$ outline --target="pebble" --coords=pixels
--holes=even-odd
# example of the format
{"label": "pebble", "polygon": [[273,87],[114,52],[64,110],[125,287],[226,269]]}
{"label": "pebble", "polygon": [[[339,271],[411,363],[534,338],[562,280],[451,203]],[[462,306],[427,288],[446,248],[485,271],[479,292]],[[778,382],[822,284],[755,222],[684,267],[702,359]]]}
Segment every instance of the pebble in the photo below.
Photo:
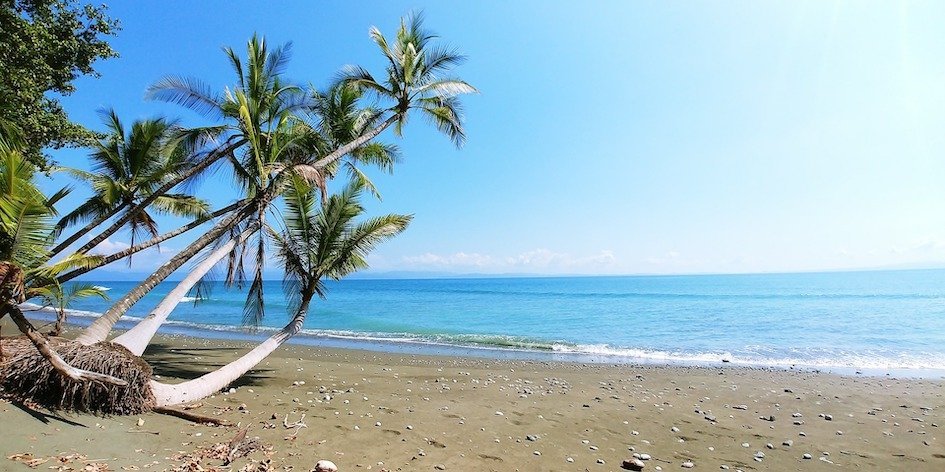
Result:
{"label": "pebble", "polygon": [[750,444],[746,442],[747,443],[742,443],[741,446],[745,448],[751,447],[750,446]]}
{"label": "pebble", "polygon": [[599,464],[603,464],[601,465],[605,464],[605,461],[603,459],[597,459],[597,461],[595,461]]}
{"label": "pebble", "polygon": [[681,464],[681,467],[686,468],[692,468],[694,467],[694,463],[690,461],[686,461]]}
{"label": "pebble", "polygon": [[767,443],[766,446],[766,448],[772,450],[774,449],[774,445],[771,443]]}
{"label": "pebble", "polygon": [[782,445],[787,446],[789,447],[793,445],[793,440],[786,440],[782,442]]}
{"label": "pebble", "polygon": [[623,469],[635,471],[642,471],[646,465],[640,460],[635,458],[631,458],[623,461],[621,466]]}
{"label": "pebble", "polygon": [[338,468],[333,462],[326,460],[319,460],[315,465],[313,472],[337,472]]}
{"label": "pebble", "polygon": [[832,415],[828,414],[826,414],[823,416],[825,420],[830,421],[834,420],[833,419]]}
{"label": "pebble", "polygon": [[526,438],[529,441],[537,441],[539,438],[539,436],[535,435],[527,435]]}
{"label": "pebble", "polygon": [[809,453],[804,453],[802,457],[807,460],[812,459],[812,455]]}
{"label": "pebble", "polygon": [[678,432],[680,431],[678,427],[673,426],[671,429],[671,432]]}
{"label": "pebble", "polygon": [[754,455],[755,458],[759,459],[763,459],[765,456],[764,452],[760,451],[757,451]]}
{"label": "pebble", "polygon": [[570,457],[567,457],[566,460],[567,462],[572,463],[574,462],[574,459]]}
{"label": "pebble", "polygon": [[434,464],[434,469],[439,470],[446,470],[446,466],[442,464],[436,464],[435,466]]}

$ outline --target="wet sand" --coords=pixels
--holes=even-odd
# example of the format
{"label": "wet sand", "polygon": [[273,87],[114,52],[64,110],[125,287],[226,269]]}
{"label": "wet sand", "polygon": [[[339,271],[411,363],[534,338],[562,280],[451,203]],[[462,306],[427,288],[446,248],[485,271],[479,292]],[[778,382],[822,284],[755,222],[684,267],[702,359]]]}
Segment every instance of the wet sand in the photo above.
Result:
{"label": "wet sand", "polygon": [[[286,346],[233,386],[233,393],[221,393],[198,403],[191,411],[228,420],[233,426],[213,427],[158,414],[108,418],[27,410],[7,402],[0,402],[0,470],[30,470],[25,461],[34,460],[35,470],[82,470],[92,463],[92,470],[311,470],[319,459],[331,460],[343,471],[483,470],[488,471],[615,471],[636,453],[647,470],[684,470],[687,464],[698,470],[924,470],[945,471],[945,417],[945,381],[880,377],[847,377],[828,374],[727,367],[703,368],[555,363],[381,354],[363,351]],[[164,336],[144,355],[164,381],[192,378],[224,364],[246,350],[250,344]],[[245,427],[248,454],[223,467],[229,442]],[[307,427],[284,427],[301,419]]]}

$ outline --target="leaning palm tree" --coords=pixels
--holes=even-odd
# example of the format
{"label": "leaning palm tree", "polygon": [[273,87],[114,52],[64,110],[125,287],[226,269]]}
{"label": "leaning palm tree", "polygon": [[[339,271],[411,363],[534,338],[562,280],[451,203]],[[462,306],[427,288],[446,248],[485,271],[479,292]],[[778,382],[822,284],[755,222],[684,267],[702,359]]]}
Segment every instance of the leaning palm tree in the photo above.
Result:
{"label": "leaning palm tree", "polygon": [[[187,139],[194,142],[211,137],[211,148],[205,152],[209,159],[217,159],[221,154],[230,165],[235,179],[244,193],[241,206],[229,214],[121,298],[76,339],[83,344],[94,344],[105,339],[113,326],[128,309],[172,273],[223,237],[229,240],[217,246],[206,259],[214,264],[236,248],[259,229],[259,224],[250,222],[261,214],[273,199],[273,187],[268,186],[272,161],[286,154],[283,147],[290,145],[289,131],[292,119],[305,103],[304,94],[300,88],[283,80],[282,73],[289,59],[288,45],[270,50],[264,39],[253,36],[247,44],[247,58],[244,62],[231,48],[224,49],[237,76],[237,85],[217,95],[198,80],[173,77],[163,79],[151,87],[148,94],[151,98],[187,106],[209,117],[223,120],[223,124],[187,130]],[[204,274],[186,278],[196,283]],[[243,230],[234,232],[242,224]]]}
{"label": "leaning palm tree", "polygon": [[145,206],[141,204],[170,177],[191,166],[186,154],[169,142],[170,137],[177,127],[176,123],[162,118],[135,121],[128,131],[113,109],[101,112],[109,132],[107,137],[94,145],[91,155],[91,171],[67,169],[74,176],[87,183],[93,191],[92,197],[62,217],[58,225],[60,231],[81,221],[90,222],[66,238],[51,251],[53,255],[58,254],[109,219],[117,216],[119,221],[126,221],[123,225],[112,225],[77,251],[86,252],[123,227],[130,229],[132,246],[140,234],[145,233],[152,237],[157,236],[157,226],[149,210],[191,218],[204,216],[209,212],[206,203],[190,195],[166,193],[158,196]]}
{"label": "leaning palm tree", "polygon": [[[236,117],[236,129],[229,125],[210,127],[196,134],[226,136],[228,159],[232,162],[251,163],[249,175],[256,175],[262,168],[276,173],[266,178],[266,190],[252,195],[252,202],[224,219],[118,301],[76,339],[86,345],[104,340],[113,326],[129,308],[175,270],[226,234],[232,238],[222,243],[192,271],[187,281],[189,287],[180,285],[142,322],[150,325],[144,330],[151,332],[162,322],[196,282],[219,261],[250,239],[263,223],[266,206],[278,198],[283,182],[294,175],[300,175],[324,188],[331,172],[331,166],[365,146],[393,124],[397,124],[395,131],[400,134],[412,110],[417,110],[428,118],[459,146],[465,139],[458,95],[475,92],[474,88],[460,79],[441,77],[465,58],[448,48],[435,48],[432,43],[435,36],[423,30],[421,15],[412,15],[402,21],[394,41],[390,44],[376,28],[371,28],[371,36],[389,63],[386,82],[378,82],[364,68],[352,67],[343,72],[341,83],[360,91],[372,93],[383,101],[394,102],[387,108],[378,110],[360,129],[360,135],[345,143],[334,146],[310,146],[308,152],[299,150],[307,143],[325,143],[322,139],[292,138],[290,147],[280,150],[285,162],[265,161],[259,147],[252,144],[251,138],[265,144],[272,137],[262,131],[276,120],[295,119],[307,102],[297,100],[297,88],[285,84],[278,77],[288,58],[287,49],[281,48],[269,55],[255,36],[250,42],[246,67],[233,51],[227,48],[227,53],[240,78],[238,85],[221,97],[215,95],[197,81],[188,79],[165,79],[154,86],[150,92],[152,97],[188,106],[212,116]],[[261,268],[257,265],[263,260],[263,246],[257,237],[255,247],[257,266],[247,305],[249,315],[262,316]],[[242,160],[232,153],[237,148],[244,150]],[[318,114],[318,107],[309,107],[308,111]],[[241,165],[234,165],[234,172],[239,174]],[[135,350],[145,348],[137,344]],[[313,128],[300,126],[305,131]],[[138,339],[150,339],[150,335]]]}
{"label": "leaning palm tree", "polygon": [[363,214],[364,209],[358,201],[363,187],[355,182],[338,195],[332,195],[320,206],[318,191],[300,178],[293,178],[284,195],[285,205],[282,229],[267,228],[267,232],[276,246],[279,259],[285,270],[283,287],[289,302],[290,321],[278,332],[238,359],[212,372],[195,379],[172,385],[151,381],[151,388],[158,406],[171,405],[197,400],[214,394],[249,371],[290,338],[301,330],[315,295],[325,299],[326,289],[324,282],[326,278],[337,280],[367,266],[367,256],[376,245],[402,232],[411,220],[411,216],[391,214],[359,223],[355,220]]}

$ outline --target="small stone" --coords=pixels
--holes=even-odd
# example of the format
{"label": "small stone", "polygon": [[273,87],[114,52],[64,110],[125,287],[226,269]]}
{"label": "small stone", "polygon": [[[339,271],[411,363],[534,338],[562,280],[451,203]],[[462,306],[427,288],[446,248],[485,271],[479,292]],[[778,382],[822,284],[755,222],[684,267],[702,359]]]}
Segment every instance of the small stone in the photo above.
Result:
{"label": "small stone", "polygon": [[640,460],[635,458],[631,458],[623,461],[621,467],[626,470],[638,471],[642,471],[646,465]]}
{"label": "small stone", "polygon": [[643,461],[647,461],[651,459],[651,455],[643,453],[639,455],[639,459]]}
{"label": "small stone", "polygon": [[803,459],[808,460],[812,459],[812,455],[809,453],[804,453],[802,457]]}
{"label": "small stone", "polygon": [[332,462],[327,460],[319,460],[315,465],[313,472],[334,472],[338,471],[338,467]]}
{"label": "small stone", "polygon": [[735,405],[731,407],[734,409],[741,410],[747,410],[749,406],[745,405]]}
{"label": "small stone", "polygon": [[603,464],[601,465],[605,464],[605,461],[603,459],[597,459],[597,461],[595,461],[599,464]]}
{"label": "small stone", "polygon": [[832,415],[828,414],[825,414],[823,417],[824,419],[828,421],[832,421],[833,419]]}
{"label": "small stone", "polygon": [[408,430],[412,430],[413,428],[413,426],[411,425],[406,425],[406,429]]}
{"label": "small stone", "polygon": [[716,417],[712,415],[707,415],[706,414],[705,419],[711,422],[716,422]]}
{"label": "small stone", "polygon": [[140,427],[144,425],[145,423],[145,421],[141,418],[140,417],[137,421],[137,426]]}
{"label": "small stone", "polygon": [[764,452],[760,451],[757,451],[754,455],[754,457],[759,459],[763,459],[765,456]]}
{"label": "small stone", "polygon": [[442,464],[436,464],[435,466],[434,464],[434,469],[439,470],[446,470],[446,466]]}
{"label": "small stone", "polygon": [[793,445],[793,440],[791,440],[789,439],[782,442],[782,445],[787,446],[789,447]]}
{"label": "small stone", "polygon": [[839,435],[843,435],[843,432],[839,430],[835,432],[837,433],[835,434]]}
{"label": "small stone", "polygon": [[572,463],[574,462],[574,459],[570,457],[567,457],[566,460],[567,462]]}
{"label": "small stone", "polygon": [[675,433],[680,431],[678,427],[673,426],[670,431]]}
{"label": "small stone", "polygon": [[686,461],[681,464],[681,467],[686,468],[692,468],[695,466],[694,463],[690,461]]}
{"label": "small stone", "polygon": [[527,435],[526,438],[529,441],[537,441],[539,438],[539,436],[535,435]]}
{"label": "small stone", "polygon": [[767,443],[766,446],[767,449],[772,450],[774,449],[774,445],[771,443]]}
{"label": "small stone", "polygon": [[532,453],[536,456],[541,456],[541,452],[536,450]]}
{"label": "small stone", "polygon": [[746,442],[747,443],[742,443],[741,446],[745,448],[751,447],[750,446],[750,444]]}
{"label": "small stone", "polygon": [[236,393],[236,388],[232,388],[232,386],[228,391],[229,394],[233,394]]}

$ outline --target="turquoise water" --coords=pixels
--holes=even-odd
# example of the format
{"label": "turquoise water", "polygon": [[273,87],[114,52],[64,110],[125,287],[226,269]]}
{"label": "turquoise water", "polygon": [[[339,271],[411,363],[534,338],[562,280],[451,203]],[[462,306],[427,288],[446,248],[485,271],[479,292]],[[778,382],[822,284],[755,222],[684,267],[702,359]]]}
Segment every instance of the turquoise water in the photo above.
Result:
{"label": "turquoise water", "polygon": [[[328,299],[314,304],[299,340],[315,344],[364,343],[395,352],[483,351],[486,356],[509,356],[509,352],[577,360],[709,364],[725,362],[748,365],[884,371],[895,370],[945,370],[945,270],[795,274],[536,278],[493,278],[417,280],[349,280],[329,283]],[[220,286],[215,287],[207,301],[182,303],[172,315],[169,332],[202,332],[217,337],[246,337],[241,328],[243,293]],[[280,281],[266,283],[267,314],[264,327],[281,327],[288,319]],[[143,317],[175,284],[168,282],[161,285],[129,312],[130,317]],[[84,312],[102,312],[108,302],[90,299],[74,303],[80,323]],[[135,285],[130,282],[100,282],[114,300]]]}

